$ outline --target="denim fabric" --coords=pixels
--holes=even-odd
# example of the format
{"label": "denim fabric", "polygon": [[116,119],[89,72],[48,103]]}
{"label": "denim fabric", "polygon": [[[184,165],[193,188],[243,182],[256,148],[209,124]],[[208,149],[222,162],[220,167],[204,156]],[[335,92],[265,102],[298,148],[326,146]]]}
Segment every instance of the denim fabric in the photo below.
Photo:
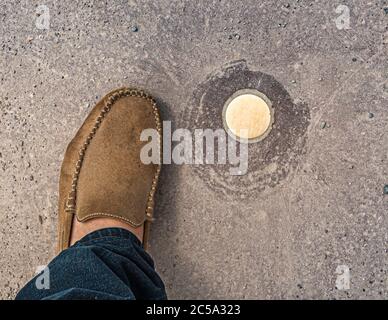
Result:
{"label": "denim fabric", "polygon": [[167,299],[163,282],[155,271],[153,260],[144,250],[139,240],[129,231],[119,228],[106,228],[89,234],[69,248],[61,253],[48,264],[49,280],[49,289],[37,289],[36,282],[38,275],[29,282],[21,289],[16,298],[17,300],[64,299],[77,299],[130,300]]}

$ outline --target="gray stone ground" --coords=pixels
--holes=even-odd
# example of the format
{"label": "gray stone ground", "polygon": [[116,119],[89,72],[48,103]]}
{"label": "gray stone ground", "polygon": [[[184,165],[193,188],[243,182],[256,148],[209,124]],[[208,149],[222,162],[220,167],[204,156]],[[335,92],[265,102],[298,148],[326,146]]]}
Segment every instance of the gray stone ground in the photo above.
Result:
{"label": "gray stone ground", "polygon": [[[222,70],[235,60],[245,60],[248,69],[272,76],[284,89],[295,104],[308,108],[308,124],[297,148],[290,160],[278,163],[276,158],[263,171],[280,167],[281,177],[274,175],[275,183],[253,178],[251,192],[245,192],[249,181],[242,176],[237,184],[222,187],[219,172],[187,166],[165,166],[157,198],[156,219],[152,232],[152,253],[171,298],[354,299],[387,299],[387,227],[388,195],[383,195],[383,186],[388,183],[388,8],[388,1],[323,1],[227,0],[201,1],[69,1],[35,1],[1,0],[0,8],[0,298],[11,299],[39,265],[45,265],[54,254],[56,235],[58,173],[65,147],[98,98],[110,90],[123,85],[145,87],[161,102],[164,119],[173,120],[176,127],[185,126],[198,107],[191,103],[194,92],[215,72],[226,78]],[[37,4],[46,5],[50,11],[49,30],[40,30],[35,25]],[[341,3],[350,9],[350,29],[339,30],[334,21],[340,14],[334,10]],[[335,288],[342,268],[349,268],[350,289]],[[263,156],[258,152],[249,155],[252,166]]]}

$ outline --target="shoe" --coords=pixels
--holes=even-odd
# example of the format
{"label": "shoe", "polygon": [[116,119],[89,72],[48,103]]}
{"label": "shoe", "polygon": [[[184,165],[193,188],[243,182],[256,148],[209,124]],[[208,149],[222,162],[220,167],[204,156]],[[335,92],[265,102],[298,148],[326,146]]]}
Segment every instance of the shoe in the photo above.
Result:
{"label": "shoe", "polygon": [[145,129],[156,129],[159,134],[159,160],[161,156],[161,143],[162,135],[161,122],[157,105],[153,98],[141,90],[125,88],[120,88],[109,93],[97,103],[67,148],[61,169],[59,191],[59,239],[58,248],[59,252],[69,247],[71,234],[72,223],[74,218],[81,222],[100,217],[117,218],[136,228],[144,224],[143,248],[148,249],[150,225],[153,219],[154,196],[161,167],[160,163],[143,164],[140,159],[140,150],[147,142],[140,141],[140,134]]}

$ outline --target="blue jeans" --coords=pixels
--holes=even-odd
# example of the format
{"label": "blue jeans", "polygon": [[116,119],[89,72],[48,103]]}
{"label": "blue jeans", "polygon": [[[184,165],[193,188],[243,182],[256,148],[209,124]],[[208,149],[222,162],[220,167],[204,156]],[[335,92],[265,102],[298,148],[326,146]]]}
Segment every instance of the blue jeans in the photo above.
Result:
{"label": "blue jeans", "polygon": [[[34,300],[47,299],[51,300],[56,299],[103,299],[146,300],[150,299],[155,300],[167,298],[163,282],[155,271],[153,260],[144,250],[139,240],[129,231],[119,228],[106,228],[87,235],[75,244],[62,252],[50,262],[46,269],[29,282],[21,289],[16,298],[18,300],[32,299]],[[49,275],[47,283],[42,286],[36,285],[45,272]]]}

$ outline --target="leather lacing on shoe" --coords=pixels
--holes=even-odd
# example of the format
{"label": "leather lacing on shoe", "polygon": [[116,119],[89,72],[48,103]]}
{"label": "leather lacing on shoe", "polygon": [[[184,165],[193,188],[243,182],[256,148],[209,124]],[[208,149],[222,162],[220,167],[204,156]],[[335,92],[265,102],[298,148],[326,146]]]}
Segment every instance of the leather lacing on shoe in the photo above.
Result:
{"label": "leather lacing on shoe", "polygon": [[[114,93],[109,97],[107,99],[97,118],[93,127],[86,139],[82,147],[79,151],[78,159],[75,165],[75,169],[72,180],[71,191],[69,192],[65,206],[65,211],[72,214],[76,214],[76,197],[78,180],[87,148],[95,135],[103,120],[109,112],[116,101],[121,98],[130,96],[143,98],[151,102],[157,130],[159,134],[160,158],[162,154],[161,132],[162,128],[158,109],[155,100],[148,94],[141,90],[133,89],[123,89]],[[153,221],[153,213],[154,201],[153,201],[156,190],[157,183],[159,175],[162,166],[159,164],[153,178],[151,188],[148,194],[146,209],[146,221]],[[87,216],[106,216],[117,217],[117,216],[105,213],[94,213]],[[140,225],[142,225],[124,217],[119,218],[128,222],[135,227]]]}

